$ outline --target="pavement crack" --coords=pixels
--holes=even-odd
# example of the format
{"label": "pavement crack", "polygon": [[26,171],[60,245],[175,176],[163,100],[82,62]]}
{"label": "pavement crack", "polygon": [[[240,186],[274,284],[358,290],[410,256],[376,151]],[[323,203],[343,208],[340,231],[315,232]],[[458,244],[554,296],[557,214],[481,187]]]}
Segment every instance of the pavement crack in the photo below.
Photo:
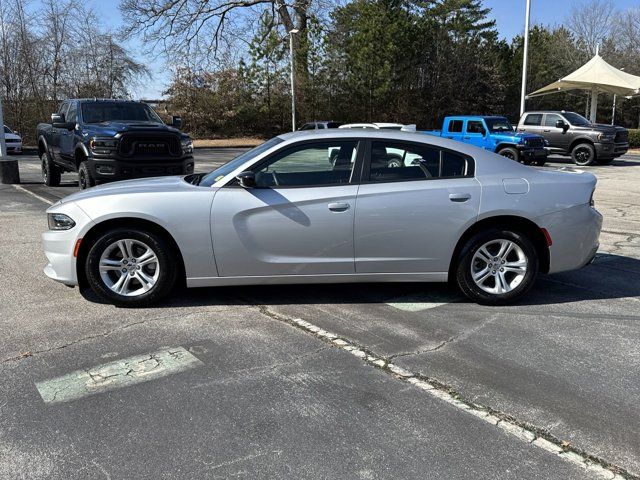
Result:
{"label": "pavement crack", "polygon": [[118,332],[146,323],[148,320],[143,320],[116,327],[110,330],[109,331],[87,336],[59,345],[44,349],[26,351],[22,351],[17,355],[5,358],[0,361],[0,364],[17,361],[40,354],[48,353],[64,349],[93,339],[106,337]]}

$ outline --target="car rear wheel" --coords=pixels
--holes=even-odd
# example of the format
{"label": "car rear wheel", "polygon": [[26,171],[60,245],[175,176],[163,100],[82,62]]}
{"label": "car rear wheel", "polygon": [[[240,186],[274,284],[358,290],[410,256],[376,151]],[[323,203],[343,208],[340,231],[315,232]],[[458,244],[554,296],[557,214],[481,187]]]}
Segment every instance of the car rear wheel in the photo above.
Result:
{"label": "car rear wheel", "polygon": [[168,295],[176,281],[177,267],[172,260],[171,247],[161,236],[151,232],[135,229],[114,229],[101,236],[94,244],[88,254],[85,265],[86,277],[91,288],[101,299],[118,306],[129,307],[140,307],[150,305],[157,302]]}
{"label": "car rear wheel", "polygon": [[44,151],[41,155],[41,166],[43,181],[45,185],[55,187],[60,185],[61,179],[61,171],[51,160],[49,155],[47,151]]}
{"label": "car rear wheel", "polygon": [[491,229],[474,235],[463,247],[456,270],[456,280],[459,287],[468,298],[480,304],[493,305],[500,305],[512,303],[521,298],[533,285],[537,276],[539,265],[538,255],[534,245],[526,236],[519,232],[507,229]]}
{"label": "car rear wheel", "polygon": [[80,163],[78,171],[78,179],[79,187],[83,190],[95,186],[95,180],[92,175],[90,169],[89,171],[87,160]]}
{"label": "car rear wheel", "polygon": [[575,164],[579,166],[588,166],[593,164],[596,160],[596,154],[595,149],[592,144],[586,143],[581,143],[574,147],[571,153],[572,158]]}

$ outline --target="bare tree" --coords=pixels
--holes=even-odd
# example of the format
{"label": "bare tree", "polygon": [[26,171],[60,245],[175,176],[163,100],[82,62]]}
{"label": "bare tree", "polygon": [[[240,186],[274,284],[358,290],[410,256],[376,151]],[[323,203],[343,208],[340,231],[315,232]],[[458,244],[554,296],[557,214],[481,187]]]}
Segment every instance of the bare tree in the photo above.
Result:
{"label": "bare tree", "polygon": [[599,45],[611,37],[615,27],[617,15],[616,14],[616,8],[613,0],[591,0],[587,3],[573,4],[570,15],[567,20],[567,27],[576,37],[578,41],[589,54],[591,56],[595,55]]}
{"label": "bare tree", "polygon": [[144,41],[151,45],[151,49],[163,53],[175,61],[177,54],[183,57],[182,65],[200,61],[206,63],[217,56],[221,46],[233,44],[236,39],[235,35],[241,28],[245,31],[256,28],[261,14],[267,9],[273,11],[278,20],[271,26],[275,28],[282,26],[286,34],[297,28],[299,34],[294,37],[296,52],[304,50],[311,0],[295,0],[291,3],[281,0],[122,0],[120,7],[128,26],[125,30],[126,35],[141,35]]}

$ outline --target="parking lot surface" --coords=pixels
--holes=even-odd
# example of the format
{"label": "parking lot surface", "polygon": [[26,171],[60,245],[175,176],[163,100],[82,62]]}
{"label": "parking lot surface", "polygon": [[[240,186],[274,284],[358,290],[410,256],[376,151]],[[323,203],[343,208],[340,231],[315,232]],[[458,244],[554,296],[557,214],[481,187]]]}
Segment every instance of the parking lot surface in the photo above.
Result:
{"label": "parking lot surface", "polygon": [[[214,288],[180,292],[157,308],[129,310],[116,308],[44,278],[40,234],[47,227],[44,211],[50,203],[77,190],[75,175],[65,174],[60,188],[42,186],[37,157],[20,156],[21,186],[0,185],[0,280],[0,478],[489,478],[636,478],[640,471],[640,155],[628,155],[608,166],[590,167],[599,179],[595,202],[605,217],[600,251],[594,263],[579,271],[541,277],[528,297],[518,305],[494,308],[469,303],[446,285],[420,284],[327,285]],[[197,150],[195,171],[207,171],[237,155],[242,149]],[[493,423],[469,412],[469,404],[496,419]],[[554,158],[548,168],[564,167],[565,161]]]}

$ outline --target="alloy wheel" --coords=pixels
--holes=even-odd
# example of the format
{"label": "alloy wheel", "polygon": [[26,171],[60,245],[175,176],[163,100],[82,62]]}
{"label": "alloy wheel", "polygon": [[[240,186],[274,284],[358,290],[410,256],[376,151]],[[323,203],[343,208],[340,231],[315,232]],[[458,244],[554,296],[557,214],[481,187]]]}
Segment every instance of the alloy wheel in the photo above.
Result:
{"label": "alloy wheel", "polygon": [[591,158],[591,152],[589,148],[585,147],[579,147],[576,149],[575,156],[576,162],[580,165],[588,164],[590,162]]}
{"label": "alloy wheel", "polygon": [[135,297],[146,293],[152,289],[156,284],[160,275],[160,266],[157,254],[146,243],[132,239],[121,239],[112,243],[105,249],[100,258],[99,265],[100,276],[105,285],[116,294],[129,297]]}
{"label": "alloy wheel", "polygon": [[476,285],[484,291],[491,294],[503,294],[511,292],[521,284],[527,272],[528,266],[528,260],[522,248],[513,241],[504,239],[496,239],[482,245],[475,253],[471,262],[471,276]]}

